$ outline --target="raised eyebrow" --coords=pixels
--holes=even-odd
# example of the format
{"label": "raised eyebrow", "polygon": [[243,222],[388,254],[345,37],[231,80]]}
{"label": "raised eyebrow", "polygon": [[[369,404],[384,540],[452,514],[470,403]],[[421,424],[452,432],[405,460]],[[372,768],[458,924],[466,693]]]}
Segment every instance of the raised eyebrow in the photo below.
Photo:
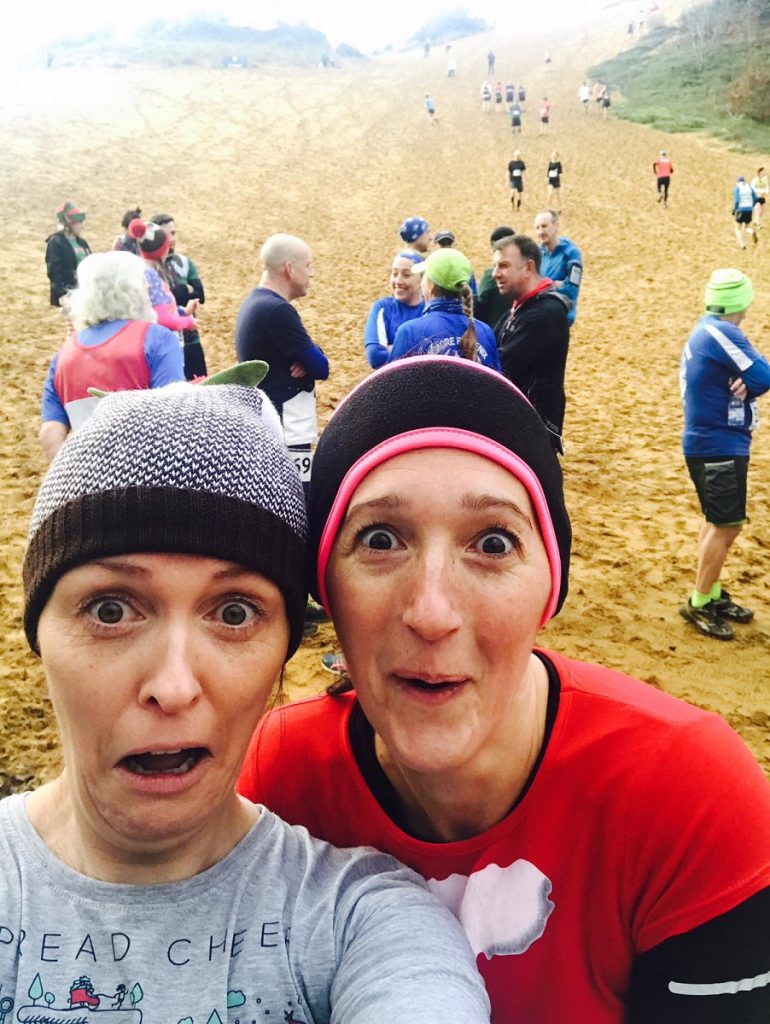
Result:
{"label": "raised eyebrow", "polygon": [[465,494],[461,500],[461,508],[471,511],[487,511],[501,508],[515,517],[521,519],[532,529],[533,525],[531,516],[516,503],[493,495],[477,494]]}
{"label": "raised eyebrow", "polygon": [[103,569],[110,572],[138,576],[146,576],[150,575],[150,571],[145,567],[122,561],[113,559],[106,560],[100,559],[94,559],[86,564],[98,566]]}
{"label": "raised eyebrow", "polygon": [[384,496],[357,503],[351,503],[348,508],[345,517],[345,522],[356,515],[363,514],[371,514],[377,511],[390,511],[404,506],[408,504],[407,499],[399,495],[386,495]]}

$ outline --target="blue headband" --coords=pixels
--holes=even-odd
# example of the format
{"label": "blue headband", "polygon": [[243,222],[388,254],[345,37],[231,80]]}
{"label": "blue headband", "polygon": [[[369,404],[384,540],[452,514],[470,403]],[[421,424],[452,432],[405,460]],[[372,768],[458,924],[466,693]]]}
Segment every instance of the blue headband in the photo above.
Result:
{"label": "blue headband", "polygon": [[423,262],[424,258],[422,255],[413,250],[403,250],[397,254],[396,259],[403,258],[412,261],[415,265]]}

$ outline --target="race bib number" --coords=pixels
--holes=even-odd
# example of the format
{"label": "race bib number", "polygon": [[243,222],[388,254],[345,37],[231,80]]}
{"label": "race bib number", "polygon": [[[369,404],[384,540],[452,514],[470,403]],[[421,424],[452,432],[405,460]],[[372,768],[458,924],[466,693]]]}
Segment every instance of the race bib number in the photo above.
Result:
{"label": "race bib number", "polygon": [[313,453],[310,451],[291,451],[290,454],[298,473],[300,480],[303,484],[310,482],[313,458]]}

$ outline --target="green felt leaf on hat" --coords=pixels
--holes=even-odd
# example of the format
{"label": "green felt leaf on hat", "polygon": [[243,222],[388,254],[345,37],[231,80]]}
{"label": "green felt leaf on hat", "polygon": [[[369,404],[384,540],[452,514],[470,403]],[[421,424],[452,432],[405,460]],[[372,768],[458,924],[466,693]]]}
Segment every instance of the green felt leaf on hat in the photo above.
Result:
{"label": "green felt leaf on hat", "polygon": [[257,388],[269,370],[269,365],[261,360],[252,360],[239,363],[210,376],[200,383],[204,385],[234,384]]}

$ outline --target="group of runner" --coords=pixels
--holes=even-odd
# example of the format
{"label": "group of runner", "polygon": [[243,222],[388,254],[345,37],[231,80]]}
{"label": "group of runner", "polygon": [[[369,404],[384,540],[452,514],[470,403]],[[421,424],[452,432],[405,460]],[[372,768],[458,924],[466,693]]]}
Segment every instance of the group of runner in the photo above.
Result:
{"label": "group of runner", "polygon": [[[510,188],[510,198],[512,207],[516,212],[521,209],[524,190],[524,177],[527,168],[522,156],[522,151],[518,148],[513,151],[513,155],[507,166],[508,181]],[[546,205],[554,208],[561,213],[561,179],[564,172],[558,150],[552,150],[546,170],[547,191],[546,196]]]}
{"label": "group of runner", "polygon": [[735,222],[735,233],[738,244],[742,250],[746,248],[745,237],[750,237],[755,245],[759,239],[759,230],[762,226],[762,214],[770,189],[770,182],[763,166],[760,166],[750,182],[742,175],[738,176],[733,191],[733,200],[732,209]]}

